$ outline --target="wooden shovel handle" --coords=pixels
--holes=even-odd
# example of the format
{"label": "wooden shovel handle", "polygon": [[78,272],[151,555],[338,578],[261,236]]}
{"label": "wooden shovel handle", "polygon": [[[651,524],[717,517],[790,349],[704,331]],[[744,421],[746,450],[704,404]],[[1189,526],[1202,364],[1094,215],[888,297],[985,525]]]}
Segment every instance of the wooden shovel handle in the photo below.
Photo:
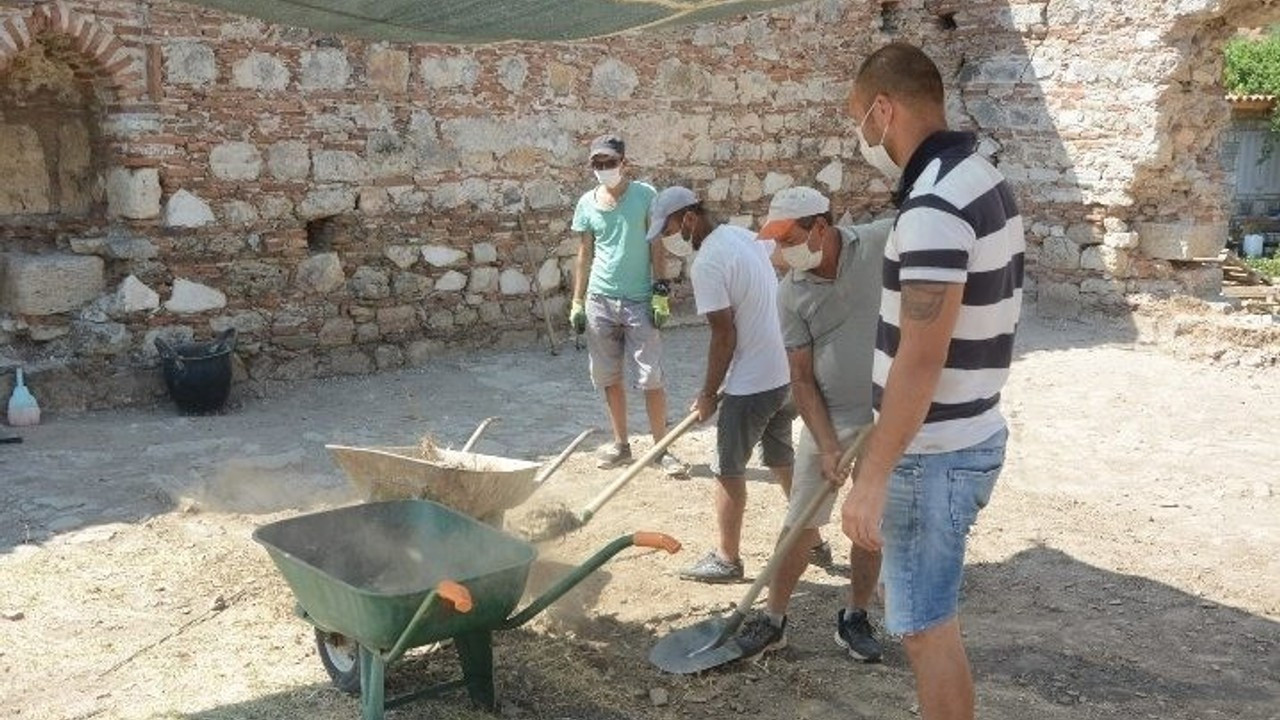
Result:
{"label": "wooden shovel handle", "polygon": [[580,515],[584,520],[590,518],[624,486],[654,460],[658,458],[670,445],[692,426],[698,422],[698,412],[694,411],[672,429],[647,452],[628,467],[624,473],[607,487],[583,509]]}

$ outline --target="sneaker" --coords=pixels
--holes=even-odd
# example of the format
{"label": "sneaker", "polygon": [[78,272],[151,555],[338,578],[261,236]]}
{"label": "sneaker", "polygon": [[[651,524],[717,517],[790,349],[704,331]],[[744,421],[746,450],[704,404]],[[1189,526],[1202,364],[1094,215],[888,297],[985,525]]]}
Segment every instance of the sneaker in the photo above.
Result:
{"label": "sneaker", "polygon": [[878,662],[883,652],[881,645],[875,638],[865,609],[848,615],[844,608],[838,611],[835,641],[839,646],[847,650],[851,658],[864,662]]}
{"label": "sneaker", "polygon": [[781,627],[775,626],[769,616],[764,613],[756,613],[743,624],[735,638],[736,643],[742,651],[742,657],[750,657],[784,648],[787,646],[786,630],[787,619],[784,615]]}
{"label": "sneaker", "polygon": [[615,443],[602,449],[598,454],[597,468],[601,469],[611,469],[624,466],[630,464],[632,460],[632,456],[629,443]]}
{"label": "sneaker", "polygon": [[689,477],[689,466],[680,460],[670,452],[664,452],[658,459],[654,461],[654,465],[660,467],[663,472],[669,477],[676,478],[685,478]]}
{"label": "sneaker", "polygon": [[740,560],[732,563],[721,558],[716,550],[710,551],[691,566],[680,571],[679,576],[683,579],[709,583],[727,583],[741,581],[744,576],[743,566]]}
{"label": "sneaker", "polygon": [[831,568],[834,563],[831,548],[828,542],[824,540],[812,547],[810,555],[810,563],[817,566],[825,568]]}

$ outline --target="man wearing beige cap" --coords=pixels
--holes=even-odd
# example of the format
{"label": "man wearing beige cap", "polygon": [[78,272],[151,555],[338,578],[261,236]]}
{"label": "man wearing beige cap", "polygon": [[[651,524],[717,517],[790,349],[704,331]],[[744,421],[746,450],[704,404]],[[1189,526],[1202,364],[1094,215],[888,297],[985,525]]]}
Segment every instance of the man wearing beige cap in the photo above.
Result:
{"label": "man wearing beige cap", "polygon": [[692,191],[683,187],[669,187],[657,195],[650,209],[649,238],[678,234],[698,252],[689,269],[697,311],[707,317],[711,338],[702,390],[692,407],[704,421],[718,413],[714,471],[718,480],[715,498],[719,545],[680,573],[681,578],[704,582],[737,582],[744,577],[739,548],[746,495],[745,467],[755,445],[761,445],[764,464],[769,467],[785,491],[789,487],[794,456],[790,431],[795,412],[790,401],[789,375],[776,306],[777,280],[766,248],[745,228],[715,222]]}
{"label": "man wearing beige cap", "polygon": [[[771,201],[768,216],[757,237],[777,242],[776,258],[787,268],[778,292],[778,310],[789,363],[794,402],[804,423],[797,446],[794,475],[783,536],[826,483],[841,484],[836,470],[843,450],[859,427],[872,421],[872,368],[878,319],[883,252],[892,224],[892,218],[850,227],[835,227],[828,198],[811,187],[791,187],[778,192]],[[820,542],[819,527],[829,522],[836,497],[833,492],[805,529],[771,580],[766,611],[746,621],[737,641],[747,655],[766,652],[786,645],[786,612],[795,587],[808,564],[809,548]],[[846,605],[836,613],[835,642],[857,661],[874,662],[882,656],[866,612],[876,586],[880,562],[879,553],[853,546],[850,557],[850,591]]]}

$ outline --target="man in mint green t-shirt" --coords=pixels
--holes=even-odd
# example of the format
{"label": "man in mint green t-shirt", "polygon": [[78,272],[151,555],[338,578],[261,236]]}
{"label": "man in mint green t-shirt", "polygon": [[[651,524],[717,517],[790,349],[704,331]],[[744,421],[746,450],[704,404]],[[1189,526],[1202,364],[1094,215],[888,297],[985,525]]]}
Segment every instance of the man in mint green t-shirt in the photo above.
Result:
{"label": "man in mint green t-shirt", "polygon": [[[594,139],[590,147],[590,163],[599,185],[578,199],[571,228],[581,236],[574,272],[573,297],[569,320],[575,331],[587,335],[591,380],[604,393],[615,441],[601,452],[598,467],[607,469],[629,464],[632,459],[627,426],[626,395],[622,384],[624,359],[631,366],[636,386],[644,391],[647,413],[655,442],[666,434],[666,399],[661,358],[661,337],[658,329],[669,316],[662,245],[646,242],[647,209],[657,192],[651,185],[626,179],[625,143],[617,135],[607,134]],[[657,461],[669,475],[686,475],[688,469],[668,451]]]}

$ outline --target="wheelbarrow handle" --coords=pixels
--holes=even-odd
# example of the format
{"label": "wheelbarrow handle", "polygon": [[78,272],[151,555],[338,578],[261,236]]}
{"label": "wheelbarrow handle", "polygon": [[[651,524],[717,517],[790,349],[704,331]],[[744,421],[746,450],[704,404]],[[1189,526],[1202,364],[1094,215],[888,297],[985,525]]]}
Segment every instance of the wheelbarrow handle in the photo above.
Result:
{"label": "wheelbarrow handle", "polygon": [[391,649],[382,655],[383,662],[389,664],[398,660],[409,647],[410,640],[417,631],[430,611],[439,600],[448,601],[458,613],[468,613],[472,608],[472,598],[470,592],[463,586],[455,581],[443,580],[424,597],[413,617],[401,633],[397,641]]}
{"label": "wheelbarrow handle", "polygon": [[463,613],[469,613],[473,606],[472,596],[466,587],[452,580],[444,580],[437,585],[436,592],[443,599],[451,603],[456,611]]}
{"label": "wheelbarrow handle", "polygon": [[488,417],[481,422],[476,429],[468,439],[460,451],[465,452],[470,452],[472,448],[476,443],[486,428],[493,422],[499,419],[498,417]]}
{"label": "wheelbarrow handle", "polygon": [[595,432],[595,428],[588,428],[581,433],[550,463],[539,471],[533,482],[535,486],[539,486],[549,478],[567,459],[586,438]]}
{"label": "wheelbarrow handle", "polygon": [[632,537],[633,546],[652,548],[664,550],[670,554],[674,554],[680,551],[682,547],[681,543],[674,538],[663,533],[642,531],[634,533]]}

